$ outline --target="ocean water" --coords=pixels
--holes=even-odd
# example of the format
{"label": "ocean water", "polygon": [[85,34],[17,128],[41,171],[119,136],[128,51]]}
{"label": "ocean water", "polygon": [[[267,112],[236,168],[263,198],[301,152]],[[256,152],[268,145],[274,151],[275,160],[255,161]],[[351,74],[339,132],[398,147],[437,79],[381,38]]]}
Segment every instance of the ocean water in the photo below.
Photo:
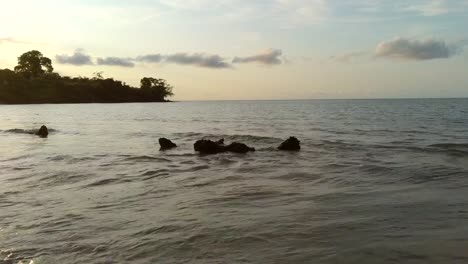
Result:
{"label": "ocean water", "polygon": [[[293,263],[468,263],[468,99],[423,99],[417,100],[349,100],[182,102],[156,104],[22,105],[0,106],[0,263]],[[225,142],[240,141],[257,148],[255,153],[202,156],[193,151],[193,142],[204,137],[214,139],[225,138]],[[289,136],[297,136],[302,142],[302,151],[295,153],[276,151],[276,146]],[[158,137],[168,137],[180,146],[174,150],[159,152]],[[48,139],[43,139],[26,133],[45,124],[52,130]]]}

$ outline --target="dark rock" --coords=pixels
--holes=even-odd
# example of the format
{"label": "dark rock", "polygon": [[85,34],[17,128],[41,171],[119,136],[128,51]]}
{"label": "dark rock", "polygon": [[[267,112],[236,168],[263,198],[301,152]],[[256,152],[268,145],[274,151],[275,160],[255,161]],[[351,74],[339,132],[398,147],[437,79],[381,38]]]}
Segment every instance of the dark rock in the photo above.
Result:
{"label": "dark rock", "polygon": [[294,151],[298,151],[301,149],[300,145],[300,141],[295,137],[291,137],[285,141],[283,143],[282,142],[278,148],[279,150]]}
{"label": "dark rock", "polygon": [[226,151],[226,147],[223,145],[213,141],[209,140],[198,140],[194,145],[194,150],[201,153],[202,154],[214,154],[221,153]]}
{"label": "dark rock", "polygon": [[199,152],[202,154],[216,154],[225,152],[242,153],[246,153],[250,151],[255,151],[255,149],[244,144],[235,142],[227,146],[224,145],[224,139],[222,139],[217,141],[205,140],[200,140],[195,143],[194,146],[195,151]]}
{"label": "dark rock", "polygon": [[250,147],[242,143],[239,143],[235,142],[225,147],[228,152],[239,153],[246,153],[252,151],[252,152],[255,151],[255,148]]}
{"label": "dark rock", "polygon": [[165,138],[159,138],[160,150],[168,150],[174,148],[175,148],[178,146],[170,140]]}
{"label": "dark rock", "polygon": [[49,133],[48,130],[48,128],[44,125],[34,134],[42,138],[47,138]]}

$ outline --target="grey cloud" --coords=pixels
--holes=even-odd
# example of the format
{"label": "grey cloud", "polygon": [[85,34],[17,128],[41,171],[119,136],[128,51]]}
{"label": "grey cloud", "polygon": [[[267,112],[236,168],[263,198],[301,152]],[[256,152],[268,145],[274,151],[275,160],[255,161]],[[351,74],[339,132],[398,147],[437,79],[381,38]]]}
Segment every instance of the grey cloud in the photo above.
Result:
{"label": "grey cloud", "polygon": [[266,51],[252,56],[244,57],[236,57],[233,59],[233,63],[258,63],[266,65],[275,65],[280,64],[284,61],[281,60],[282,51],[280,50],[279,50],[270,49]]}
{"label": "grey cloud", "polygon": [[161,62],[164,58],[165,57],[160,54],[149,54],[147,55],[139,56],[134,60],[141,62],[153,63],[157,63]]}
{"label": "grey cloud", "polygon": [[56,55],[56,60],[58,63],[65,64],[69,64],[77,66],[88,65],[93,65],[92,58],[81,50],[76,50],[73,55],[65,55],[67,54],[60,55]]}
{"label": "grey cloud", "polygon": [[[94,59],[90,56],[84,53],[81,49],[77,49],[74,54],[70,55],[65,54],[61,55],[56,55],[57,62],[64,64],[69,64],[77,66],[86,65],[118,66],[123,67],[135,67],[137,63],[170,63],[217,69],[234,68],[231,63],[226,61],[226,58],[216,54],[196,53],[187,53],[183,52],[165,55],[157,53],[125,58],[119,57],[111,57],[97,58],[93,64]],[[282,56],[282,50],[272,50],[272,49],[256,55],[248,57],[235,57],[232,63],[252,63],[254,62],[266,65],[274,65],[289,62],[286,58]]]}
{"label": "grey cloud", "polygon": [[165,61],[170,63],[174,63],[184,65],[193,65],[203,67],[219,69],[226,68],[231,68],[232,66],[228,63],[226,63],[222,57],[218,55],[211,55],[200,53],[191,54],[183,53],[178,53],[166,56]]}
{"label": "grey cloud", "polygon": [[425,60],[449,58],[460,52],[462,48],[460,45],[448,44],[444,41],[440,40],[429,39],[424,41],[407,39],[399,37],[389,41],[386,41],[379,43],[375,51],[375,55],[378,57],[387,58],[393,58],[411,60]]}
{"label": "grey cloud", "polygon": [[134,67],[135,65],[132,61],[132,59],[126,58],[111,57],[107,57],[105,58],[98,58],[97,60],[97,64],[100,65],[114,66],[127,67]]}

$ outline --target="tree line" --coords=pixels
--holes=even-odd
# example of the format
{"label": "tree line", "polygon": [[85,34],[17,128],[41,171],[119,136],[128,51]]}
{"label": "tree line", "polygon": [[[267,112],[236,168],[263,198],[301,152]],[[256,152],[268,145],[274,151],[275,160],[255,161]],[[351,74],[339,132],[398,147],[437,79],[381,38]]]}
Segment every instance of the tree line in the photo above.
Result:
{"label": "tree line", "polygon": [[52,61],[37,50],[33,50],[25,53],[18,57],[18,64],[13,70],[5,69],[0,71],[0,104],[24,104],[57,103],[112,103],[135,102],[164,102],[168,101],[168,97],[173,96],[173,87],[163,79],[147,77],[141,79],[140,88],[132,87],[121,81],[103,77],[102,72],[96,72],[92,78],[84,77],[74,77],[62,76],[55,72],[52,65]]}

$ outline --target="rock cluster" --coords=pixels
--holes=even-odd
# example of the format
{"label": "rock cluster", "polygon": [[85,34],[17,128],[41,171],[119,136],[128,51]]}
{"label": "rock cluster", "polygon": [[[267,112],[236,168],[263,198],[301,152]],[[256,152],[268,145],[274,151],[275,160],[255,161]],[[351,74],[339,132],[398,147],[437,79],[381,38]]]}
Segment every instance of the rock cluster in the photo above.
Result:
{"label": "rock cluster", "polygon": [[208,140],[199,140],[195,142],[194,146],[194,150],[202,154],[216,154],[225,152],[240,153],[244,153],[251,152],[255,151],[255,148],[250,147],[245,144],[236,142],[234,142],[228,145],[224,145],[224,139],[219,140],[215,142],[216,141]]}

